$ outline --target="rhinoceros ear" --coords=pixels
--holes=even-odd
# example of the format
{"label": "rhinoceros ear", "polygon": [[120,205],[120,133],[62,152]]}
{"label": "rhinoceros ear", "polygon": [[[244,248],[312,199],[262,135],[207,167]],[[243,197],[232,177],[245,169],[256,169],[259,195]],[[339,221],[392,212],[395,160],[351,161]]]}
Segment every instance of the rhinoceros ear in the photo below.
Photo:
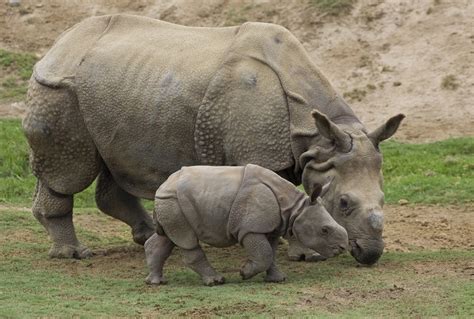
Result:
{"label": "rhinoceros ear", "polygon": [[380,142],[389,138],[396,132],[401,122],[405,117],[405,115],[403,114],[398,114],[398,115],[391,117],[387,122],[376,129],[372,132],[366,135],[368,136],[368,137],[376,147],[377,147]]}
{"label": "rhinoceros ear", "polygon": [[351,149],[351,139],[349,135],[340,129],[337,125],[327,118],[327,116],[323,114],[316,110],[313,110],[311,113],[315,121],[316,126],[320,134],[330,140],[334,142],[338,150],[342,152],[349,152]]}
{"label": "rhinoceros ear", "polygon": [[313,184],[310,197],[312,206],[313,205],[317,203],[317,201],[318,197],[320,196],[322,192],[322,188],[323,188],[321,184],[316,183],[314,184]]}

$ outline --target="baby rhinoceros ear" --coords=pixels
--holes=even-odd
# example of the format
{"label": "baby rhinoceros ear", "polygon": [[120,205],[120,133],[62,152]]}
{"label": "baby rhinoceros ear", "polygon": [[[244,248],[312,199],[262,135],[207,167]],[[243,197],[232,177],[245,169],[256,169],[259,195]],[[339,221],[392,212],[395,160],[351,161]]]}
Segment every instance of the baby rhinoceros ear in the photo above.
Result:
{"label": "baby rhinoceros ear", "polygon": [[317,183],[315,183],[314,185],[313,183],[312,191],[310,195],[310,197],[311,205],[315,205],[317,202],[318,197],[321,195],[322,191],[323,188],[321,184]]}

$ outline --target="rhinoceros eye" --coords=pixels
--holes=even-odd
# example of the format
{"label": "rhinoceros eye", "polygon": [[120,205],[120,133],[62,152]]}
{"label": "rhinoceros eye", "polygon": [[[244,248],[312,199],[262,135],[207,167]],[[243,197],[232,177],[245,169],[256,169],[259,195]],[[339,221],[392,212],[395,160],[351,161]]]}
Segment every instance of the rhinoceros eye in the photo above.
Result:
{"label": "rhinoceros eye", "polygon": [[343,195],[340,199],[339,206],[341,211],[347,216],[349,216],[350,215],[352,211],[350,205],[349,198],[345,195]]}

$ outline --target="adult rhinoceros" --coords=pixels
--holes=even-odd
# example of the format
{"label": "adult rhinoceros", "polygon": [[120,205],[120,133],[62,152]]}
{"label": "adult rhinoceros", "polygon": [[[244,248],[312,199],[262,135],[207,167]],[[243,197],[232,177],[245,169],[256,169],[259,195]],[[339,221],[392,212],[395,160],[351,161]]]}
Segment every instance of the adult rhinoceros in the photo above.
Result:
{"label": "adult rhinoceros", "polygon": [[352,111],[310,60],[303,47],[289,31],[280,26],[262,23],[246,23],[238,27],[216,28],[185,27],[142,17],[126,15],[110,15],[87,19],[63,33],[43,59],[36,64],[28,92],[28,111],[23,126],[32,151],[31,160],[33,171],[38,180],[32,212],[47,230],[54,244],[49,253],[51,257],[87,257],[92,253],[77,240],[72,219],[73,195],[85,189],[98,176],[96,199],[99,208],[107,214],[123,221],[131,226],[134,240],[142,244],[152,233],[152,221],[140,204],[139,198],[152,199],[157,188],[171,174],[184,166],[203,164],[210,165],[241,165],[252,163],[271,169],[295,184],[302,182],[307,192],[311,192],[314,185],[333,179],[325,196],[327,207],[335,219],[347,229],[352,246],[352,254],[360,263],[373,264],[383,251],[382,230],[383,226],[382,157],[378,149],[378,143],[395,133],[403,116],[397,115],[373,132],[368,133]]}

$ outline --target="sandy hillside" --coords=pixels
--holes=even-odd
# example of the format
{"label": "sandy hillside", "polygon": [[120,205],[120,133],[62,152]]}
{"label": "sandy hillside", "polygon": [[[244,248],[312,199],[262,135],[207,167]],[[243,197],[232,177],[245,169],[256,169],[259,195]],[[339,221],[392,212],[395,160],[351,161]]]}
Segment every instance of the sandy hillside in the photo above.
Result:
{"label": "sandy hillside", "polygon": [[[474,0],[385,0],[358,0],[349,14],[336,17],[323,13],[309,1],[247,0],[209,0],[191,1],[177,0],[143,1],[108,0],[98,1],[61,1],[57,0],[23,1],[20,7],[10,7],[4,0],[0,5],[0,47],[13,50],[34,52],[40,56],[49,48],[54,40],[63,30],[88,16],[122,12],[139,14],[187,25],[200,26],[219,26],[240,24],[245,21],[263,21],[281,24],[288,28],[302,41],[316,63],[323,71],[340,93],[344,95],[355,111],[369,128],[374,128],[389,116],[403,111],[408,117],[397,135],[398,139],[421,141],[442,139],[453,136],[474,136]],[[21,115],[21,104],[0,106],[0,114]]]}

